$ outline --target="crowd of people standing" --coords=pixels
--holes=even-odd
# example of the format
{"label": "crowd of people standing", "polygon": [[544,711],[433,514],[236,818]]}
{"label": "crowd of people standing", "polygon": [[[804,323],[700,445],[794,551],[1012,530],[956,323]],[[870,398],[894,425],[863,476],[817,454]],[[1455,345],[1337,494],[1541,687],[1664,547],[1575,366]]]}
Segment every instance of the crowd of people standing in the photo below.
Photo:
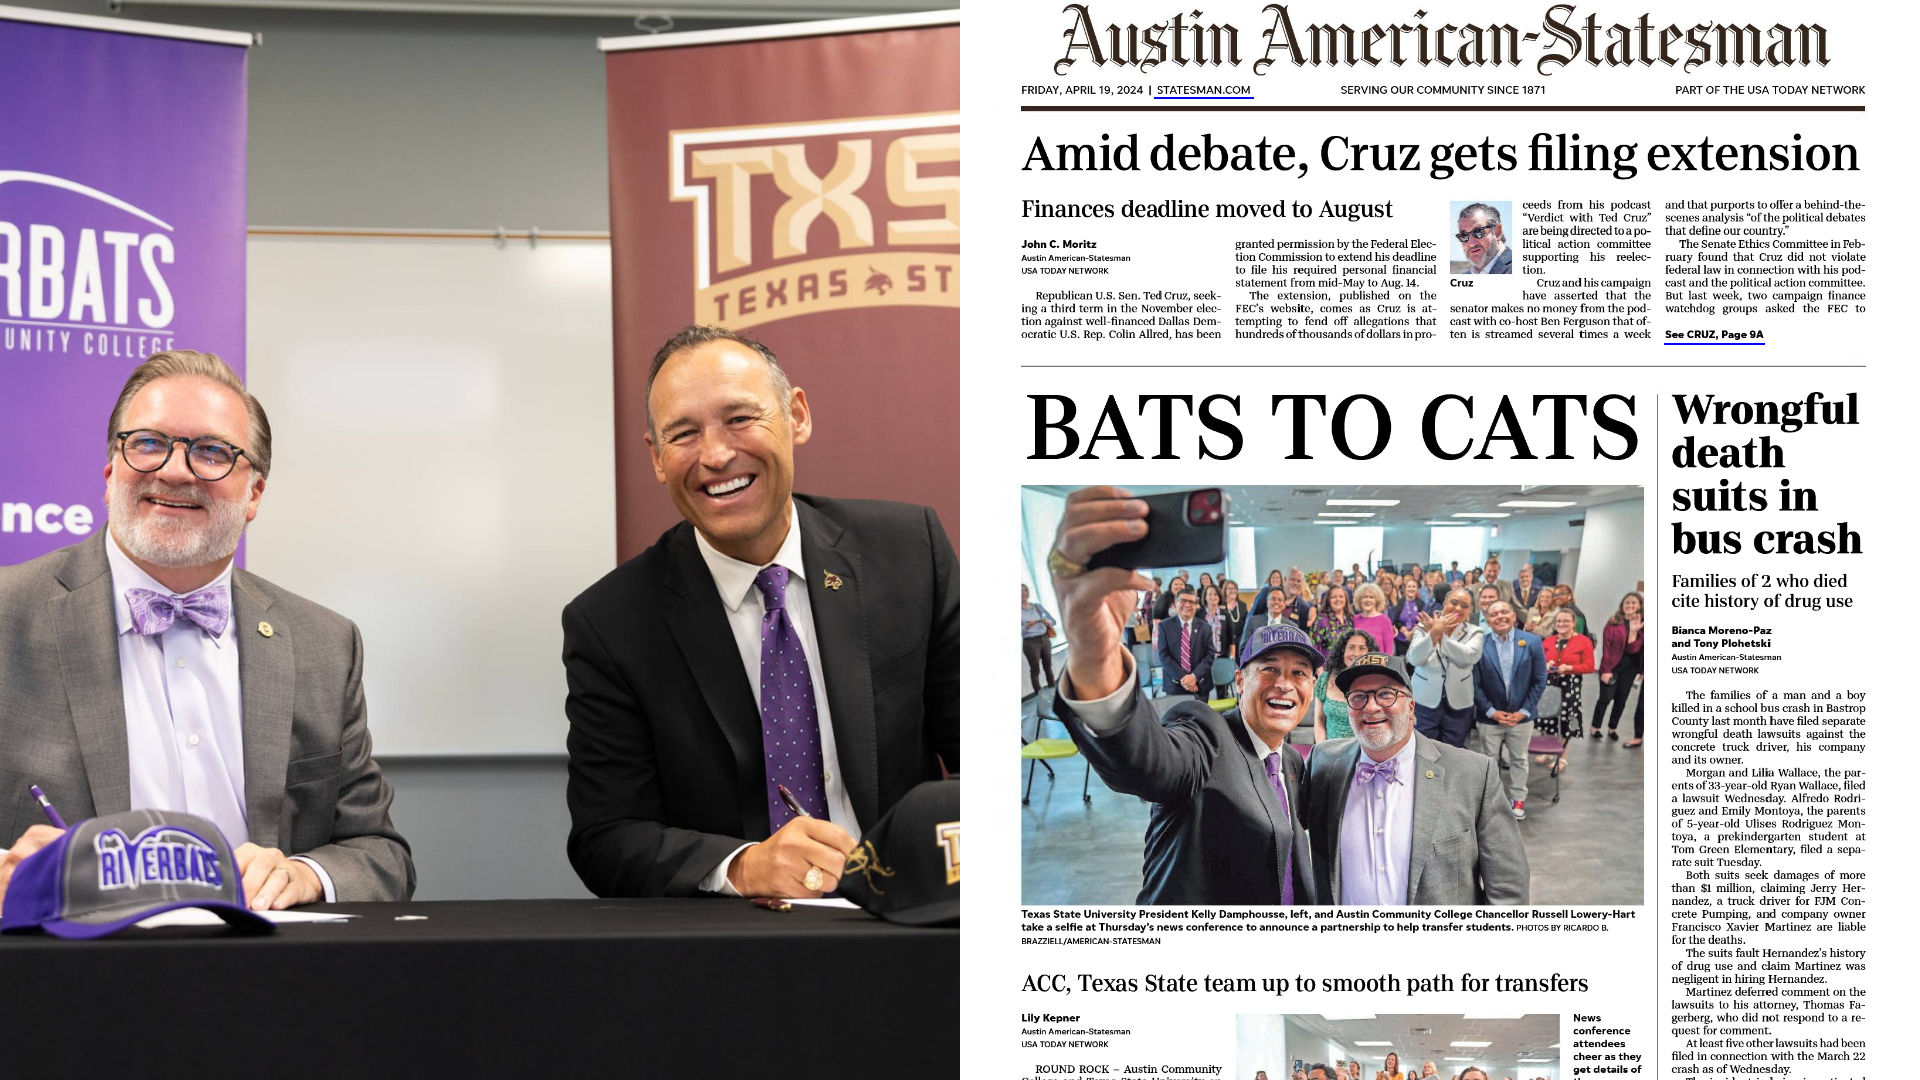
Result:
{"label": "crowd of people standing", "polygon": [[[1351,737],[1346,702],[1335,681],[1343,667],[1372,652],[1404,658],[1415,702],[1416,730],[1433,739],[1505,759],[1514,817],[1525,818],[1527,752],[1533,735],[1617,740],[1629,697],[1635,702],[1629,749],[1644,745],[1644,694],[1632,693],[1644,679],[1644,600],[1638,591],[1625,594],[1596,634],[1569,583],[1541,583],[1529,564],[1507,579],[1497,555],[1478,568],[1406,566],[1317,570],[1272,569],[1249,601],[1234,579],[1202,570],[1196,578],[1184,569],[1141,593],[1129,630],[1135,642],[1151,645],[1164,693],[1209,698],[1232,690],[1213,686],[1214,660],[1236,661],[1256,630],[1285,621],[1307,634],[1327,658],[1312,689],[1314,741]],[[1023,637],[1035,688],[1053,683],[1047,638],[1053,618],[1029,599],[1023,586]],[[1584,676],[1598,674],[1599,690],[1589,725],[1582,698]],[[1539,702],[1550,687],[1557,692],[1559,707],[1541,718]],[[1566,767],[1565,751],[1532,759]]]}

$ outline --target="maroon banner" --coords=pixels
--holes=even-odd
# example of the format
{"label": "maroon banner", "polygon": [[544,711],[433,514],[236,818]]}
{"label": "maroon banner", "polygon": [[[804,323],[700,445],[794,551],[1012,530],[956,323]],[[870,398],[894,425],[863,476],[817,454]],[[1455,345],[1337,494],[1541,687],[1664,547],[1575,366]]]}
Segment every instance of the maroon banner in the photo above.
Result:
{"label": "maroon banner", "polygon": [[652,356],[664,339],[688,323],[716,324],[748,333],[774,349],[795,386],[806,389],[814,420],[813,438],[796,452],[796,490],[820,495],[898,500],[934,506],[953,539],[959,534],[959,30],[949,22],[876,31],[869,20],[808,24],[809,35],[723,41],[739,32],[645,40],[630,51],[608,44],[619,559],[631,558],[680,518],[654,477],[644,439],[646,380]]}

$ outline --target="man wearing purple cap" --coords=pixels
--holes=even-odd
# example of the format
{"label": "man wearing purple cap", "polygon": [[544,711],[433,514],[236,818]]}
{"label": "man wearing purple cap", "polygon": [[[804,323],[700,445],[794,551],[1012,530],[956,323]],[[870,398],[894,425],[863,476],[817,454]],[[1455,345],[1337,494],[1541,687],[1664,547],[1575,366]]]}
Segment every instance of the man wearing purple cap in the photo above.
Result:
{"label": "man wearing purple cap", "polygon": [[1312,756],[1306,775],[1310,799],[1303,816],[1311,838],[1316,895],[1321,903],[1364,906],[1526,904],[1529,894],[1529,866],[1516,823],[1510,814],[1498,770],[1491,758],[1428,739],[1414,731],[1414,694],[1390,656],[1371,652],[1342,670],[1335,681],[1346,696],[1354,737],[1322,743]]}
{"label": "man wearing purple cap", "polygon": [[1068,646],[1067,665],[1055,702],[1056,712],[1096,773],[1114,790],[1143,797],[1153,804],[1146,839],[1141,904],[1304,904],[1312,902],[1307,844],[1298,819],[1303,797],[1301,756],[1286,746],[1288,734],[1309,715],[1315,668],[1324,658],[1305,633],[1285,621],[1258,629],[1249,637],[1235,681],[1242,704],[1221,714],[1200,701],[1184,701],[1159,718],[1142,692],[1122,638],[1137,592],[1151,582],[1131,570],[1086,567],[1093,555],[1119,542],[1144,537],[1146,505],[1123,489],[1097,486],[1071,494],[1049,560]]}
{"label": "man wearing purple cap", "polygon": [[388,817],[392,792],[372,758],[361,679],[361,637],[351,621],[232,565],[239,539],[260,508],[271,460],[271,431],[264,409],[223,362],[207,353],[173,351],[156,354],[133,370],[111,412],[106,447],[108,527],[87,541],[0,571],[0,622],[13,646],[0,651],[0,842],[13,845],[0,859],[0,895],[18,862],[59,836],[24,792],[36,783],[72,822],[130,810],[180,811],[210,820],[231,845],[247,902],[259,909],[317,902],[399,900],[412,896],[415,877],[409,849]]}

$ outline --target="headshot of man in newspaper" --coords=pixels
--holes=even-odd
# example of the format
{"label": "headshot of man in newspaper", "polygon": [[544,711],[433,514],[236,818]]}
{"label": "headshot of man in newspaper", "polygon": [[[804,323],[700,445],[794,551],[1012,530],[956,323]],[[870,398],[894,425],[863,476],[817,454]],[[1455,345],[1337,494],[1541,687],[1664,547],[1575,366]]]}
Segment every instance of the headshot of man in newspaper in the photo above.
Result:
{"label": "headshot of man in newspaper", "polygon": [[1506,220],[1510,215],[1511,203],[1472,202],[1464,205],[1457,203],[1453,204],[1457,232],[1452,233],[1457,251],[1464,255],[1465,266],[1461,265],[1462,260],[1455,258],[1452,269],[1455,274],[1503,275],[1512,274],[1512,254],[1506,234]]}

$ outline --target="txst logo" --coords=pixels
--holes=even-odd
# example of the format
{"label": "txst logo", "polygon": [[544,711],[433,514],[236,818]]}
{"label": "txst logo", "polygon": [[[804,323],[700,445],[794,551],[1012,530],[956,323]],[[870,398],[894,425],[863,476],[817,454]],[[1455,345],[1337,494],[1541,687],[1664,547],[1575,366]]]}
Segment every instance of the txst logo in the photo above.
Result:
{"label": "txst logo", "polygon": [[94,845],[99,861],[99,886],[100,890],[133,889],[151,885],[194,885],[217,889],[225,887],[218,850],[196,834],[176,826],[160,825],[145,830],[131,840],[118,828],[108,828],[95,837]]}
{"label": "txst logo", "polygon": [[959,883],[961,875],[961,851],[960,847],[961,823],[956,821],[935,825],[936,841],[942,849],[945,871],[945,880],[948,885]]}
{"label": "txst logo", "polygon": [[959,306],[959,115],[943,113],[670,132],[671,192],[674,201],[692,201],[695,218],[695,322],[740,329],[803,314],[877,306]]}
{"label": "txst logo", "polygon": [[[0,344],[6,351],[69,352],[77,347],[84,355],[139,358],[172,347],[171,327],[176,307],[164,270],[175,262],[174,227],[152,214],[109,194],[69,179],[33,172],[0,169],[0,314],[7,321],[0,331]],[[23,194],[34,189],[54,189],[80,197],[74,201],[95,213],[81,198],[117,211],[97,227],[77,226],[72,220],[64,224],[12,220],[6,197],[9,184]]]}

